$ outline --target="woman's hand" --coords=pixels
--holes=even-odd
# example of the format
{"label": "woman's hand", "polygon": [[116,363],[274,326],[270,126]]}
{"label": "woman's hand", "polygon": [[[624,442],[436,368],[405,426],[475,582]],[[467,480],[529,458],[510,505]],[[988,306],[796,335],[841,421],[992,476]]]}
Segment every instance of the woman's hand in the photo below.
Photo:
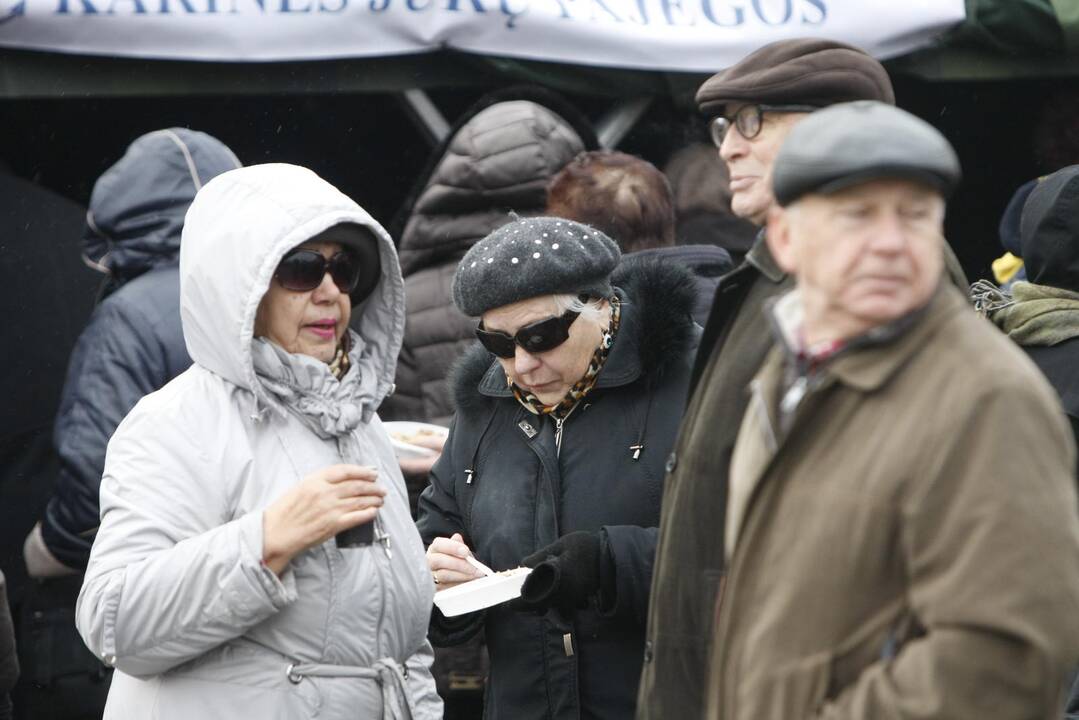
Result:
{"label": "woman's hand", "polygon": [[459,533],[455,533],[451,538],[440,537],[433,540],[426,553],[427,563],[434,579],[440,589],[445,589],[483,576],[483,574],[464,559],[473,554]]}
{"label": "woman's hand", "polygon": [[322,543],[339,532],[373,520],[382,505],[386,490],[376,484],[377,472],[374,468],[339,463],[311,473],[267,508],[263,515],[263,562],[278,575],[282,573],[290,560],[305,549]]}

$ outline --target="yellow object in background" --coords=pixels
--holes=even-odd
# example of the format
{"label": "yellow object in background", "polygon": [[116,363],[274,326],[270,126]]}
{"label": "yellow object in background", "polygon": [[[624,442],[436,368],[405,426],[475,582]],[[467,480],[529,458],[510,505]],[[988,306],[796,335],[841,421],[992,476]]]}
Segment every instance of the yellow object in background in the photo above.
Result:
{"label": "yellow object in background", "polygon": [[991,267],[995,278],[998,284],[1003,284],[1009,282],[1023,266],[1023,260],[1009,251],[1002,256],[993,261]]}

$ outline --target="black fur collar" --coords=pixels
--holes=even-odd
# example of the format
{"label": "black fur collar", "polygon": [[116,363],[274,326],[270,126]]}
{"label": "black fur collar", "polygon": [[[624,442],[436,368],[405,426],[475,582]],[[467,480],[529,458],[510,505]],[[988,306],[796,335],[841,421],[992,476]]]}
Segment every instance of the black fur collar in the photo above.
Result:
{"label": "black fur collar", "polygon": [[[641,368],[645,376],[660,377],[671,363],[694,351],[700,331],[691,318],[695,297],[695,285],[692,274],[682,265],[659,258],[626,258],[612,275],[612,284],[623,291],[635,317],[632,327],[637,336],[634,340]],[[495,400],[480,393],[477,387],[496,359],[477,342],[468,349],[457,362],[451,372],[450,381],[457,409],[464,414],[482,413]]]}

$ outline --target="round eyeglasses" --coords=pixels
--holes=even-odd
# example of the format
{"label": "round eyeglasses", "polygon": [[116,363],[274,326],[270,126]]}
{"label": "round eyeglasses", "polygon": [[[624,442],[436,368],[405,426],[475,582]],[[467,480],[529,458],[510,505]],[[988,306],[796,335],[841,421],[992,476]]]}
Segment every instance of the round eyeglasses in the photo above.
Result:
{"label": "round eyeglasses", "polygon": [[804,105],[779,105],[755,104],[742,106],[731,118],[720,116],[713,118],[709,125],[710,134],[713,142],[717,148],[721,146],[731,125],[736,127],[740,135],[747,140],[751,140],[761,133],[763,122],[763,114],[768,112],[777,113],[789,113],[812,112],[820,108],[814,106]]}

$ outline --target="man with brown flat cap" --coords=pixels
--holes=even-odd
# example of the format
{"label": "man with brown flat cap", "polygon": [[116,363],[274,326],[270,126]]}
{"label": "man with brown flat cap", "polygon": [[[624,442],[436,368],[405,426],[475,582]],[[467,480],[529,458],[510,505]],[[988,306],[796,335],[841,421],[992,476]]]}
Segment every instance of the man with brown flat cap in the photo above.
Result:
{"label": "man with brown flat cap", "polygon": [[[790,289],[794,283],[778,266],[760,236],[741,265],[722,279],[704,332],[690,386],[690,399],[674,452],[669,456],[651,595],[644,667],[638,700],[637,720],[669,720],[701,717],[705,707],[704,695],[716,600],[724,579],[724,538],[728,469],[739,425],[749,400],[745,389],[774,342],[763,318],[764,301]],[[813,110],[842,102],[865,99],[895,104],[890,78],[880,63],[856,47],[828,40],[798,39],[769,44],[702,84],[696,99],[702,112],[712,117],[713,138],[730,170],[733,213],[762,226],[775,201],[771,189],[771,169],[777,151],[790,130]]]}

